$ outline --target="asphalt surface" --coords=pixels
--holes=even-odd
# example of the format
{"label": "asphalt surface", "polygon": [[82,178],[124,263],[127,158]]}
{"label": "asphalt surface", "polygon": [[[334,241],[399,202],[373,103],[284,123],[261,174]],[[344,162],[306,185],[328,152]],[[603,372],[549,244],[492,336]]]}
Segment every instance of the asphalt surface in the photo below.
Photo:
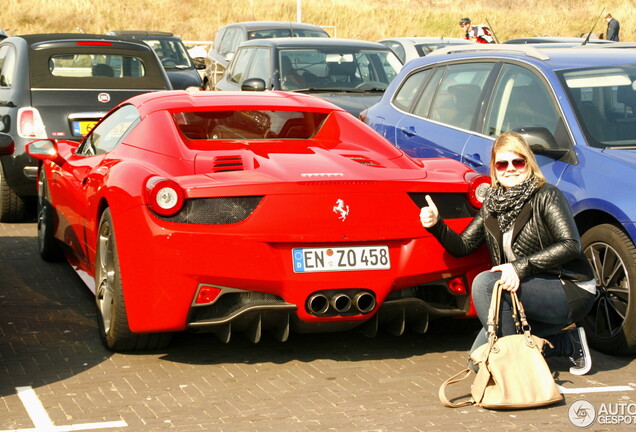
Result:
{"label": "asphalt surface", "polygon": [[[93,296],[67,263],[45,263],[38,257],[35,222],[19,224],[0,224],[0,432],[93,430],[133,432],[142,431],[516,431],[572,431],[591,418],[595,421],[585,430],[602,431],[634,430],[636,419],[636,363],[633,357],[614,357],[593,351],[594,365],[589,375],[580,377],[570,374],[565,361],[550,362],[565,393],[565,402],[547,408],[511,411],[491,411],[473,407],[454,409],[442,407],[436,394],[442,381],[464,368],[473,336],[442,331],[421,335],[410,333],[397,337],[384,332],[371,340],[354,331],[348,333],[293,335],[283,344],[268,336],[256,345],[237,335],[226,345],[210,334],[179,334],[166,350],[119,355],[106,350],[99,340]],[[452,397],[469,393],[469,379],[449,392]],[[590,409],[579,409],[583,400],[589,402]]]}

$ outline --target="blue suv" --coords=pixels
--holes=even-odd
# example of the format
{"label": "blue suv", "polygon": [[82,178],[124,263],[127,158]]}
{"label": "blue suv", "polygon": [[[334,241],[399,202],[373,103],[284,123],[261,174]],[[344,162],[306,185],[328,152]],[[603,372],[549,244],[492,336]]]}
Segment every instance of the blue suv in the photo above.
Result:
{"label": "blue suv", "polygon": [[593,346],[605,352],[623,354],[636,352],[636,179],[636,50],[619,48],[614,44],[566,48],[520,45],[477,45],[443,48],[407,64],[391,83],[380,102],[362,114],[363,120],[409,155],[421,158],[448,157],[459,160],[478,171],[487,174],[492,142],[504,131],[516,131],[525,136],[531,146],[548,181],[561,189],[571,204],[581,236],[584,250],[594,269],[599,292],[594,308],[582,323]]}

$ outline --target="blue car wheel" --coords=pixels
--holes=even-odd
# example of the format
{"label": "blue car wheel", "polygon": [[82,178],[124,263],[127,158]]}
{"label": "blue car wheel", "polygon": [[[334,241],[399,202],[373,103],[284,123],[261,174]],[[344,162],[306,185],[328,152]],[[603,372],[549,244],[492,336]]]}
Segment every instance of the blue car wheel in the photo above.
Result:
{"label": "blue car wheel", "polygon": [[628,354],[636,352],[636,301],[634,301],[633,291],[636,287],[636,248],[627,235],[617,226],[609,224],[600,224],[586,231],[581,238],[583,249],[594,270],[597,284],[597,298],[591,311],[583,321],[591,345],[604,352],[615,354]]}

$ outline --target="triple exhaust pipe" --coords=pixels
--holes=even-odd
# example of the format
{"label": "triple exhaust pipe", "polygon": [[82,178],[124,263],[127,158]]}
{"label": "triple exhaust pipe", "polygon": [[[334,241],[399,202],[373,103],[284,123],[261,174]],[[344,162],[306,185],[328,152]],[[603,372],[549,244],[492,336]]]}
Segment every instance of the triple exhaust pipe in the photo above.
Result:
{"label": "triple exhaust pipe", "polygon": [[372,293],[365,291],[358,291],[351,294],[340,291],[332,292],[331,291],[313,293],[307,300],[307,308],[310,313],[317,316],[330,315],[347,315],[364,314],[372,311],[377,303],[375,297]]}

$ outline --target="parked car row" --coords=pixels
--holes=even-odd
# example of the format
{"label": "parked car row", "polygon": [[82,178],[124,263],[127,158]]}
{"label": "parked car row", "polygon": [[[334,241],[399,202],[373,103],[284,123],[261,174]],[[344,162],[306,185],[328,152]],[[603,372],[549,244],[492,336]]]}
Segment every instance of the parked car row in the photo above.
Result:
{"label": "parked car row", "polygon": [[378,102],[383,92],[402,67],[402,63],[388,47],[373,42],[326,38],[278,38],[251,40],[240,45],[226,72],[216,86],[216,90],[247,90],[251,91],[282,90],[311,94],[327,100],[345,109],[357,117],[361,111]]}
{"label": "parked car row", "polygon": [[255,39],[263,39],[295,37],[309,37],[328,38],[329,34],[319,26],[301,23],[268,21],[250,21],[230,24],[222,27],[217,31],[213,44],[209,50],[205,60],[204,89],[213,90],[235,55],[239,45],[243,42]]}

